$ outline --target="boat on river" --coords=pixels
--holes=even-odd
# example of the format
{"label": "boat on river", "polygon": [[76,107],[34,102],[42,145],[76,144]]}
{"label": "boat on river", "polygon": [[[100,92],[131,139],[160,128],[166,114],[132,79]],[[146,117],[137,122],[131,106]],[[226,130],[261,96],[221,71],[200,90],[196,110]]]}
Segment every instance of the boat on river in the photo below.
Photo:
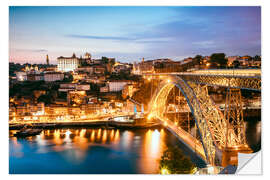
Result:
{"label": "boat on river", "polygon": [[39,134],[43,131],[41,129],[37,129],[25,128],[27,129],[22,129],[14,134],[15,137],[21,137],[34,136]]}

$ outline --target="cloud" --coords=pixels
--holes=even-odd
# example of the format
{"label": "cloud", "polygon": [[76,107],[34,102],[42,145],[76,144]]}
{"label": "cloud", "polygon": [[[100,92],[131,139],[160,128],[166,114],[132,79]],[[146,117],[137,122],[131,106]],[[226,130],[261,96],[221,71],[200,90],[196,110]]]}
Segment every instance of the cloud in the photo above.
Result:
{"label": "cloud", "polygon": [[214,41],[201,41],[197,42],[194,42],[191,44],[195,45],[202,46],[206,48],[208,47],[212,47],[214,45]]}
{"label": "cloud", "polygon": [[69,34],[71,35],[66,35],[66,37],[77,38],[82,39],[86,39],[103,40],[110,40],[125,41],[129,41],[137,43],[163,43],[171,41],[171,39],[170,38],[150,37],[146,35],[145,36],[141,35],[133,36],[131,34],[131,37],[123,37],[105,36],[99,36],[85,35]]}
{"label": "cloud", "polygon": [[15,51],[22,52],[33,52],[36,53],[34,52],[38,53],[47,52],[49,51],[45,49],[15,49]]}
{"label": "cloud", "polygon": [[66,35],[66,37],[76,38],[83,39],[89,39],[104,40],[136,40],[136,38],[126,37],[122,37],[106,36],[98,36],[84,35],[72,34],[68,34],[70,35]]}

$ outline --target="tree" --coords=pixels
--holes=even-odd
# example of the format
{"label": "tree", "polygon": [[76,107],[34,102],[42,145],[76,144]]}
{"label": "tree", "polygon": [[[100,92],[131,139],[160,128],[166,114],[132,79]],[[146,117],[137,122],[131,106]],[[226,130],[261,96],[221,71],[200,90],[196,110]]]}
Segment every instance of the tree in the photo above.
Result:
{"label": "tree", "polygon": [[255,55],[254,58],[255,61],[261,61],[261,57],[259,55]]}
{"label": "tree", "polygon": [[194,58],[194,65],[200,65],[203,58],[201,55],[196,55]]}
{"label": "tree", "polygon": [[176,147],[170,146],[163,154],[160,161],[160,165],[159,167],[162,174],[166,173],[167,174],[191,174],[194,170],[195,166],[188,157],[185,157],[183,153],[180,149]]}
{"label": "tree", "polygon": [[233,66],[234,68],[238,68],[240,66],[240,62],[238,60],[234,60],[236,61],[233,61]]}
{"label": "tree", "polygon": [[70,73],[66,73],[64,76],[63,82],[72,82],[73,81],[73,77]]}
{"label": "tree", "polygon": [[103,57],[102,56],[101,61],[103,64],[108,64],[109,63],[109,59],[107,57]]}
{"label": "tree", "polygon": [[44,102],[46,105],[52,103],[52,96],[50,95],[42,95],[36,100],[39,102]]}
{"label": "tree", "polygon": [[115,63],[115,59],[113,58],[111,58],[109,62],[112,67]]}
{"label": "tree", "polygon": [[215,53],[211,55],[210,59],[211,63],[214,63],[221,67],[226,67],[227,65],[227,59],[224,57],[227,56],[223,53]]}

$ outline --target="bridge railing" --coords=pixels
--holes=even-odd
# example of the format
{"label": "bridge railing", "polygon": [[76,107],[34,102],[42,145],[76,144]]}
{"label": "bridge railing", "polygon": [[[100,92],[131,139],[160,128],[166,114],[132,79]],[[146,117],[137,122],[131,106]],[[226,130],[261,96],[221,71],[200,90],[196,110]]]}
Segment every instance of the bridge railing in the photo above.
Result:
{"label": "bridge railing", "polygon": [[207,76],[211,75],[216,76],[225,76],[242,77],[261,77],[261,69],[211,69],[207,70],[197,70],[190,72],[180,72],[162,73],[150,73],[142,74],[147,76],[156,75],[194,75],[202,75]]}

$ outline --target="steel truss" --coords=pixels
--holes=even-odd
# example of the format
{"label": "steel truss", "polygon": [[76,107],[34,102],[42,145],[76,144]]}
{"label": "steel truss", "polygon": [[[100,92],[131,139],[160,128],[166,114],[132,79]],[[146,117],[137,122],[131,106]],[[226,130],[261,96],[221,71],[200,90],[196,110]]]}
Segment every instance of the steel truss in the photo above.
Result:
{"label": "steel truss", "polygon": [[176,75],[187,81],[189,81],[194,82],[198,84],[202,84],[210,86],[219,86],[235,88],[242,89],[246,89],[260,91],[261,89],[261,77],[250,77],[236,76],[232,76],[226,75],[228,76],[222,75],[199,75],[193,74],[195,75],[190,74],[188,75]]}
{"label": "steel truss", "polygon": [[214,164],[215,162],[215,153],[216,149],[211,131],[209,127],[208,123],[203,114],[201,107],[200,102],[197,98],[196,95],[193,90],[184,80],[179,77],[174,76],[170,76],[170,82],[164,81],[160,84],[160,88],[158,88],[155,94],[152,99],[151,103],[149,107],[151,107],[150,114],[151,117],[155,117],[160,119],[164,121],[168,121],[170,120],[163,116],[166,110],[166,101],[169,94],[175,85],[176,86],[180,89],[182,93],[185,97],[193,115],[195,120],[196,126],[198,127],[199,133],[204,150],[206,159],[209,164]]}
{"label": "steel truss", "polygon": [[246,143],[243,125],[243,115],[241,101],[241,94],[239,89],[237,90],[233,89],[229,90],[229,93],[226,100],[226,112],[224,117],[223,114],[215,104],[209,95],[208,90],[206,85],[202,86],[193,82],[187,82],[178,76],[169,75],[169,81],[167,80],[162,81],[156,91],[150,103],[151,103],[149,107],[151,107],[150,114],[151,117],[155,117],[161,120],[165,123],[171,121],[165,116],[166,112],[166,102],[171,90],[176,86],[182,93],[185,97],[192,113],[194,117],[196,125],[199,131],[199,133],[204,150],[206,159],[209,164],[214,164],[218,161],[215,156],[217,150],[223,150],[226,148],[232,148],[240,146]]}
{"label": "steel truss", "polygon": [[246,146],[246,138],[244,130],[244,125],[243,112],[242,103],[241,90],[239,89],[228,89],[226,98],[225,113],[224,112],[227,123],[227,127],[226,130],[227,138],[226,147],[230,147],[230,142],[232,137],[229,135],[233,133],[235,134],[234,141],[234,147],[245,146]]}

